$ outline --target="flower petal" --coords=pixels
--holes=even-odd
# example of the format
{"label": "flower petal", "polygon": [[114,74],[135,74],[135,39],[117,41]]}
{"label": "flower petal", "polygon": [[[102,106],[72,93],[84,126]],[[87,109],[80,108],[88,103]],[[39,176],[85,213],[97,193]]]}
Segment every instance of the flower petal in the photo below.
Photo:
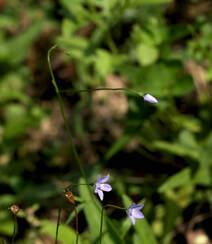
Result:
{"label": "flower petal", "polygon": [[134,207],[134,209],[139,210],[143,208],[144,206],[144,204],[140,204],[142,205],[138,205]]}
{"label": "flower petal", "polygon": [[158,100],[156,98],[149,94],[146,94],[143,96],[144,100],[145,101],[153,104],[157,104],[158,102]]}
{"label": "flower petal", "polygon": [[129,208],[130,209],[132,209],[136,207],[136,204],[133,202]]}
{"label": "flower petal", "polygon": [[101,184],[101,190],[108,192],[112,190],[112,189],[111,185],[107,184]]}
{"label": "flower petal", "polygon": [[94,192],[97,193],[98,193],[98,189],[95,183],[95,188]]}
{"label": "flower petal", "polygon": [[133,225],[135,225],[136,219],[135,221],[135,217],[133,215],[129,215],[129,217]]}
{"label": "flower petal", "polygon": [[103,191],[102,191],[98,189],[98,191],[97,192],[100,199],[102,201],[104,196]]}
{"label": "flower petal", "polygon": [[139,218],[140,219],[144,218],[144,217],[143,213],[136,209],[133,210],[133,215],[135,218]]}
{"label": "flower petal", "polygon": [[107,182],[110,176],[110,174],[107,174],[104,178],[100,179],[100,183],[104,183]]}
{"label": "flower petal", "polygon": [[97,178],[97,182],[100,183],[101,181],[101,175],[98,175]]}

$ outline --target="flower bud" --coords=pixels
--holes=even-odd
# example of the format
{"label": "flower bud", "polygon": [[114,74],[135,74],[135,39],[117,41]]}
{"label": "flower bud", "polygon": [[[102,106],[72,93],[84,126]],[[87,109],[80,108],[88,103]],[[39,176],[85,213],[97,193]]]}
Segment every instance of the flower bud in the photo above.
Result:
{"label": "flower bud", "polygon": [[15,205],[13,205],[9,208],[11,212],[15,215],[19,212],[20,208],[19,206],[14,204]]}
{"label": "flower bud", "polygon": [[74,195],[73,195],[72,191],[68,190],[67,190],[65,194],[65,196],[68,201],[74,205],[75,205]]}
{"label": "flower bud", "polygon": [[146,94],[143,96],[144,100],[145,101],[153,104],[157,104],[158,102],[158,100],[156,98],[149,94]]}

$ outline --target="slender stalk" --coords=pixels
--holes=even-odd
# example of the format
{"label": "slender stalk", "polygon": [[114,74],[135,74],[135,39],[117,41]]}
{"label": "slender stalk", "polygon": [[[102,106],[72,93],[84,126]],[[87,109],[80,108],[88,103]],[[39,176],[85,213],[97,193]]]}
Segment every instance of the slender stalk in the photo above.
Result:
{"label": "slender stalk", "polygon": [[100,229],[100,242],[99,243],[101,244],[102,242],[102,236],[103,222],[103,216],[104,210],[104,206],[102,206],[101,215]]}
{"label": "slender stalk", "polygon": [[11,244],[14,244],[15,243],[15,239],[17,232],[17,218],[15,214],[13,214],[14,222],[14,227],[13,231],[12,240]]}
{"label": "slender stalk", "polygon": [[51,61],[50,57],[51,53],[57,46],[58,45],[55,45],[49,49],[47,57],[48,63],[48,65],[50,72],[52,80],[52,83],[55,89],[57,96],[61,112],[64,122],[66,130],[68,134],[69,139],[73,154],[77,163],[82,176],[85,178],[86,184],[87,182],[87,180],[85,172],[83,168],[79,157],[75,146],[73,142],[72,134],[71,133],[66,116],[64,110],[63,100],[56,82],[53,71],[51,65]]}
{"label": "slender stalk", "polygon": [[78,219],[77,208],[75,204],[74,206],[75,215],[76,223],[76,244],[78,244],[79,228],[78,230]]}
{"label": "slender stalk", "polygon": [[94,183],[90,183],[86,184],[87,183],[83,184],[85,183],[81,183],[77,184],[71,184],[66,187],[65,190],[67,190],[72,187],[75,186],[83,185],[92,186],[94,185]]}
{"label": "slender stalk", "polygon": [[106,207],[110,207],[115,208],[121,210],[126,210],[128,208],[120,207],[115,205],[109,204],[103,206]]}
{"label": "slender stalk", "polygon": [[112,91],[123,91],[129,94],[138,95],[136,96],[141,96],[143,95],[138,92],[132,89],[126,88],[113,88],[99,87],[101,88],[97,88],[83,89],[73,89],[59,90],[59,93],[68,93],[83,92],[88,92],[99,91],[103,90]]}
{"label": "slender stalk", "polygon": [[57,222],[56,231],[55,244],[59,243],[58,242],[58,236],[59,230],[60,220],[62,208],[62,207],[61,205],[58,211],[58,215]]}

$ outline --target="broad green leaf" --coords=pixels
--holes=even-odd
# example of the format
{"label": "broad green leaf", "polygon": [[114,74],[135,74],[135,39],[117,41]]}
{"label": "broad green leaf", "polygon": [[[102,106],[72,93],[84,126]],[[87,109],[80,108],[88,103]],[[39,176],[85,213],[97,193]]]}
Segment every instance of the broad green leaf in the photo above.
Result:
{"label": "broad green leaf", "polygon": [[192,150],[198,150],[198,144],[193,134],[190,132],[186,130],[184,130],[180,133],[179,138],[179,140],[180,144],[186,147],[186,148],[190,148]]}
{"label": "broad green leaf", "polygon": [[201,155],[200,160],[201,168],[204,168],[209,169],[212,165],[212,159],[211,155],[212,147],[212,133],[210,133],[206,138],[203,143],[202,146],[202,148],[200,154]]}
{"label": "broad green leaf", "polygon": [[[75,243],[76,239],[76,234],[74,230],[68,226],[66,226],[62,224],[60,224],[59,229],[58,240],[62,242],[64,244],[71,243]],[[41,220],[40,225],[41,227],[40,232],[43,233],[50,235],[53,238],[55,238],[56,230],[57,223],[53,223],[48,220]],[[79,244],[82,243],[79,236]]]}
{"label": "broad green leaf", "polygon": [[12,215],[9,215],[9,211],[6,207],[5,209],[6,211],[1,210],[0,213],[0,234],[7,235],[11,236],[13,232],[13,230],[14,224]]}
{"label": "broad green leaf", "polygon": [[164,233],[165,235],[171,232],[175,227],[177,218],[179,217],[182,211],[182,209],[176,201],[170,198],[166,197],[165,200],[165,210],[166,212],[164,218]]}
{"label": "broad green leaf", "polygon": [[158,49],[156,47],[146,44],[142,43],[137,47],[136,52],[136,56],[140,64],[146,66],[151,64],[155,62],[157,59],[159,55]]}
{"label": "broad green leaf", "polygon": [[197,184],[206,186],[210,186],[212,182],[211,172],[210,167],[206,168],[208,167],[199,167],[195,175],[194,176],[194,183]]}
{"label": "broad green leaf", "polygon": [[159,187],[158,191],[161,193],[166,192],[168,190],[185,185],[192,184],[192,178],[191,173],[192,175],[191,169],[187,167],[174,175],[170,177]]}
{"label": "broad green leaf", "polygon": [[192,149],[184,146],[184,145],[177,143],[171,143],[163,141],[156,141],[153,143],[153,147],[158,150],[162,150],[175,155],[182,156],[180,157],[188,156],[196,160],[200,159],[199,158],[199,152],[195,149],[194,148]]}
{"label": "broad green leaf", "polygon": [[201,121],[198,119],[194,117],[189,115],[175,114],[176,115],[171,117],[171,121],[177,126],[181,128],[184,128],[192,132],[200,132],[202,129]]}
{"label": "broad green leaf", "polygon": [[40,32],[42,25],[43,21],[38,21],[33,24],[27,29],[23,31],[23,32],[12,39],[7,41],[8,42],[1,43],[0,48],[0,62],[5,62],[5,61],[12,64],[17,64],[17,63],[22,61],[26,56],[31,44],[34,42]]}
{"label": "broad green leaf", "polygon": [[130,3],[133,4],[138,4],[136,3],[143,4],[160,4],[169,3],[173,1],[174,0],[130,0]]}
{"label": "broad green leaf", "polygon": [[[142,219],[137,219],[134,227],[139,238],[140,242],[140,243],[145,244],[156,244],[158,243],[157,240],[156,240],[151,228],[146,219],[146,218]],[[123,202],[125,207],[128,208],[131,204],[132,203],[129,197],[125,195],[122,196]],[[130,221],[130,219],[127,220]]]}
{"label": "broad green leaf", "polygon": [[99,74],[100,76],[104,77],[111,72],[112,72],[112,57],[110,53],[104,50],[98,49],[100,50],[97,50],[95,62],[95,66],[96,70]]}

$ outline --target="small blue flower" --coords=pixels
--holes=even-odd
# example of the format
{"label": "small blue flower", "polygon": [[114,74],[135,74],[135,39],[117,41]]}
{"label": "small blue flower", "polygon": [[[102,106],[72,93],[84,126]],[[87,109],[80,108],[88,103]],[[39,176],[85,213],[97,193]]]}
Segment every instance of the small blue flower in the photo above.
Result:
{"label": "small blue flower", "polygon": [[144,100],[145,101],[153,104],[157,104],[158,102],[158,100],[156,98],[149,94],[146,94],[143,96]]}
{"label": "small blue flower", "polygon": [[139,210],[143,208],[144,205],[143,204],[139,205],[134,204],[136,203],[131,203],[133,204],[126,210],[127,214],[128,215],[130,219],[133,224],[134,225],[136,221],[136,218],[140,219],[144,218],[144,216],[142,212],[140,211]]}
{"label": "small blue flower", "polygon": [[104,191],[108,192],[112,190],[112,189],[111,185],[107,184],[105,184],[108,180],[110,176],[108,173],[103,179],[102,177],[102,180],[100,175],[98,175],[97,180],[95,184],[95,188],[94,192],[97,194],[98,194],[99,197],[102,202],[104,196],[103,191]]}

